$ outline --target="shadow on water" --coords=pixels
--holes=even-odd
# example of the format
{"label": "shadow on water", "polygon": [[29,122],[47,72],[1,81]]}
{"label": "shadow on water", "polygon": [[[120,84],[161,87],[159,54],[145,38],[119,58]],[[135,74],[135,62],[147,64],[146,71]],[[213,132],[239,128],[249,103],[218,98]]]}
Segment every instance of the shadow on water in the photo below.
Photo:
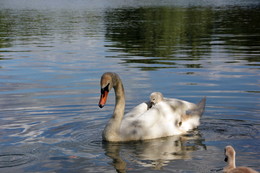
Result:
{"label": "shadow on water", "polygon": [[163,167],[168,165],[172,160],[184,159],[191,159],[192,155],[192,152],[199,150],[206,150],[206,146],[207,145],[203,144],[204,139],[198,134],[194,135],[190,134],[188,135],[167,137],[165,138],[151,140],[134,142],[126,143],[115,143],[103,142],[103,147],[105,150],[105,154],[112,159],[112,164],[117,171],[118,172],[125,172],[130,169],[128,165],[126,160],[131,160],[131,162],[139,165],[143,167],[149,167],[156,170],[161,170]]}

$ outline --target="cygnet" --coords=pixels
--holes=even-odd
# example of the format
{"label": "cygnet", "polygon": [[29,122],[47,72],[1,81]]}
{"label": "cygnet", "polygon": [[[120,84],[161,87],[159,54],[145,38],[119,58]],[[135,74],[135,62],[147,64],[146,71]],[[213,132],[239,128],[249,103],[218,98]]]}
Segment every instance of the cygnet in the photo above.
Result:
{"label": "cygnet", "polygon": [[229,145],[225,147],[225,153],[224,151],[225,157],[225,162],[226,162],[229,164],[225,167],[224,168],[223,172],[226,173],[258,173],[258,172],[248,167],[236,167],[235,160],[235,155],[236,153],[233,147]]}

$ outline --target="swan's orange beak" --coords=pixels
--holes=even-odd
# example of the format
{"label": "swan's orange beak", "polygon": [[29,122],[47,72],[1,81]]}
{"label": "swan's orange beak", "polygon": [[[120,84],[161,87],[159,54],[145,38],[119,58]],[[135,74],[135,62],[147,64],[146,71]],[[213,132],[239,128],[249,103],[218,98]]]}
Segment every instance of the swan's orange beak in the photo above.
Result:
{"label": "swan's orange beak", "polygon": [[108,99],[108,94],[109,92],[108,91],[104,91],[103,93],[102,91],[99,102],[99,107],[102,108],[103,108],[106,103],[107,97]]}

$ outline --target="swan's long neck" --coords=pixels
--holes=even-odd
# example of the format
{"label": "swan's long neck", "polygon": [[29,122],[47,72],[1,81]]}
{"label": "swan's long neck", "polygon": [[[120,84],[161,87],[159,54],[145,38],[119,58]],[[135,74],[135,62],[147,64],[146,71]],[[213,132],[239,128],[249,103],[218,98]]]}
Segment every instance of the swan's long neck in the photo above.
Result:
{"label": "swan's long neck", "polygon": [[229,158],[228,163],[230,167],[235,168],[236,168],[235,159],[235,154],[231,156],[233,157],[231,158]]}
{"label": "swan's long neck", "polygon": [[115,93],[115,97],[116,101],[113,115],[109,121],[107,125],[104,130],[103,134],[103,138],[108,141],[119,141],[121,140],[120,133],[120,128],[122,120],[124,115],[125,105],[125,97],[123,85],[121,79],[115,73],[113,76],[113,86]]}
{"label": "swan's long neck", "polygon": [[116,84],[114,86],[115,94],[116,104],[115,102],[115,107],[113,115],[113,118],[121,122],[122,119],[124,114],[125,106],[125,98],[124,89],[121,81],[119,77],[118,77],[116,81]]}
{"label": "swan's long neck", "polygon": [[235,168],[236,168],[235,159],[235,154],[231,156],[228,158],[228,164],[224,169],[224,173],[230,172],[228,171]]}

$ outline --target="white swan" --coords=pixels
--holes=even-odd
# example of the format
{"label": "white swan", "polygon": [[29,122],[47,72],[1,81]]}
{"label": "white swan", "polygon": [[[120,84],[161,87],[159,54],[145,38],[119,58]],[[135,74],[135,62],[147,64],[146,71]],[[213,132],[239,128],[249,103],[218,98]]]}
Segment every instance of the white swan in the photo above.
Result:
{"label": "white swan", "polygon": [[[123,85],[121,80],[117,74],[111,72],[107,72],[102,75],[100,83],[101,87],[101,95],[99,103],[100,108],[104,107],[108,96],[109,90],[110,92],[113,87],[115,91],[115,96],[116,102],[113,115],[107,124],[103,132],[103,140],[108,141],[118,142],[123,141],[142,140],[151,139],[175,135],[183,134],[199,125],[199,120],[204,110],[205,104],[205,98],[197,105],[184,101],[176,99],[166,99],[156,104],[149,109],[148,103],[142,103],[138,105],[134,108],[128,113],[124,117],[125,101],[125,97]],[[183,120],[181,117],[185,114],[186,116]],[[179,124],[180,120],[183,123]]]}
{"label": "white swan", "polygon": [[233,147],[231,146],[226,146],[225,149],[225,161],[229,163],[228,164],[224,169],[223,172],[226,173],[258,173],[258,172],[248,167],[236,167],[235,160],[235,155],[236,153]]}

